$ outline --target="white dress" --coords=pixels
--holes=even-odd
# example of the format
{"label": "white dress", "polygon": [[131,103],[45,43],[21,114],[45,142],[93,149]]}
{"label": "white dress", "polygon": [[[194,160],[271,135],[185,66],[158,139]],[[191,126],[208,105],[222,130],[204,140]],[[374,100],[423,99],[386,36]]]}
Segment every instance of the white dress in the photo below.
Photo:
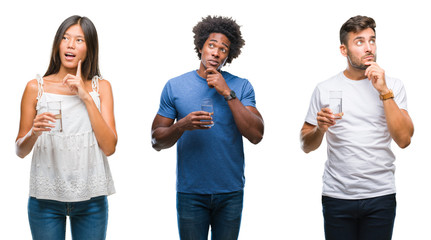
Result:
{"label": "white dress", "polygon": [[[43,132],[35,144],[33,151],[30,179],[30,196],[40,199],[46,199],[67,202],[75,202],[88,200],[93,197],[114,194],[115,190],[107,158],[98,145],[95,135],[92,129],[91,124],[86,107],[82,100],[76,95],[66,95],[47,93],[43,91],[43,78],[38,75],[37,78],[39,89],[37,107],[36,105],[37,115],[47,111],[47,102],[52,101],[61,101],[62,125],[62,132]],[[92,79],[93,90],[90,94],[100,112],[100,101],[98,91],[98,82],[99,78],[97,76]]]}

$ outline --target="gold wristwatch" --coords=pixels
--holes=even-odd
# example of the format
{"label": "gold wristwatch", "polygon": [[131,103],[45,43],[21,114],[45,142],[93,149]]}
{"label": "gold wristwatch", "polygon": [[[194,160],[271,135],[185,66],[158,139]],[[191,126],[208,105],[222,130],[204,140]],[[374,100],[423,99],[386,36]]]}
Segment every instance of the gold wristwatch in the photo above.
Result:
{"label": "gold wristwatch", "polygon": [[384,101],[388,99],[394,98],[394,95],[392,90],[389,90],[389,92],[383,95],[380,95],[380,100]]}

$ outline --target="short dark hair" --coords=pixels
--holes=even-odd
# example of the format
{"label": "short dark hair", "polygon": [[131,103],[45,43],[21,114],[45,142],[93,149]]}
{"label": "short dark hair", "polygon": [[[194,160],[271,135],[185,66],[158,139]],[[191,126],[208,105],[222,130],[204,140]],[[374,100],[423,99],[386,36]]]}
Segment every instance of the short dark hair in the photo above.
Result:
{"label": "short dark hair", "polygon": [[46,76],[60,72],[61,61],[59,53],[59,47],[65,33],[67,29],[74,25],[78,24],[82,29],[86,43],[87,49],[86,59],[82,63],[82,72],[84,80],[91,79],[95,76],[101,76],[100,73],[98,61],[98,54],[99,50],[98,37],[96,29],[94,25],[90,19],[86,17],[82,17],[77,15],[75,15],[66,19],[59,27],[56,34],[54,39],[49,67],[44,76]]}
{"label": "short dark hair", "polygon": [[365,29],[370,28],[375,32],[376,24],[373,18],[370,17],[357,15],[357,16],[352,17],[343,24],[340,30],[340,43],[343,44],[347,45],[347,34],[351,32],[356,33]]}
{"label": "short dark hair", "polygon": [[226,62],[231,63],[233,59],[237,58],[241,52],[241,48],[246,44],[243,38],[240,30],[240,26],[232,18],[216,16],[207,16],[206,18],[202,18],[202,21],[197,24],[193,29],[194,37],[195,50],[198,55],[199,59],[201,59],[201,55],[200,51],[211,33],[220,33],[225,35],[229,40],[231,42],[229,50],[229,54]]}

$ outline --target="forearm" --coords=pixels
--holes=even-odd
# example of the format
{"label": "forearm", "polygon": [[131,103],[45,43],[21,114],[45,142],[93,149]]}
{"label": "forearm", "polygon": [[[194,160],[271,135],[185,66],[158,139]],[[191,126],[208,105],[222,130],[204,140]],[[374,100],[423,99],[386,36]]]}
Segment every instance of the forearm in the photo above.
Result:
{"label": "forearm", "polygon": [[412,121],[408,114],[405,110],[401,110],[393,99],[383,101],[384,108],[388,129],[393,139],[399,147],[404,148],[408,146],[411,141],[411,137],[413,136],[414,128]]}
{"label": "forearm", "polygon": [[[251,143],[256,144],[262,140],[264,132],[264,124],[263,119],[257,110],[254,108],[251,110],[246,107],[237,99],[233,99],[227,102],[229,106],[233,115],[236,125],[242,135],[248,139]],[[255,112],[251,111],[254,110]]]}
{"label": "forearm", "polygon": [[317,149],[321,144],[324,136],[324,132],[320,131],[317,126],[315,126],[306,123],[302,129],[301,132],[300,138],[301,146],[302,150],[306,153],[308,153]]}
{"label": "forearm", "polygon": [[90,96],[88,98],[83,100],[86,106],[89,117],[91,124],[93,130],[99,146],[106,156],[110,156],[115,152],[117,141],[117,136],[115,132],[107,123],[103,117],[101,113]]}
{"label": "forearm", "polygon": [[23,158],[29,154],[32,150],[38,138],[33,132],[31,128],[30,131],[23,137],[16,140],[16,154],[21,158]]}
{"label": "forearm", "polygon": [[156,150],[158,151],[172,147],[177,142],[184,132],[184,131],[179,128],[179,124],[178,122],[168,127],[159,127],[155,128],[152,132],[152,147]]}

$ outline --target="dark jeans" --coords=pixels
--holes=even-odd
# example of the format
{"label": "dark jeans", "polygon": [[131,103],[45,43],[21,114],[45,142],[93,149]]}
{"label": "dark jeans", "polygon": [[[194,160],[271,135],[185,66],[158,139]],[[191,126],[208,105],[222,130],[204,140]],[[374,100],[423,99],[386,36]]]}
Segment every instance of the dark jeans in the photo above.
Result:
{"label": "dark jeans", "polygon": [[394,194],[384,196],[366,199],[356,200],[344,200],[323,196],[322,201],[324,221],[325,237],[328,240],[391,240],[396,212],[396,198]]}
{"label": "dark jeans", "polygon": [[177,192],[177,209],[178,225],[180,237],[181,240],[207,240],[208,236],[209,226],[211,226],[211,240],[235,240],[238,238],[241,220],[243,205],[243,190],[237,192],[218,194],[190,194]]}
{"label": "dark jeans", "polygon": [[106,196],[99,196],[86,201],[78,202],[64,202],[49,200],[37,199],[33,197],[29,197],[28,208],[28,214],[33,240],[58,240],[65,239],[66,223],[66,217],[69,216],[72,236],[73,239],[82,240],[104,240],[106,235],[108,216],[108,202]]}

